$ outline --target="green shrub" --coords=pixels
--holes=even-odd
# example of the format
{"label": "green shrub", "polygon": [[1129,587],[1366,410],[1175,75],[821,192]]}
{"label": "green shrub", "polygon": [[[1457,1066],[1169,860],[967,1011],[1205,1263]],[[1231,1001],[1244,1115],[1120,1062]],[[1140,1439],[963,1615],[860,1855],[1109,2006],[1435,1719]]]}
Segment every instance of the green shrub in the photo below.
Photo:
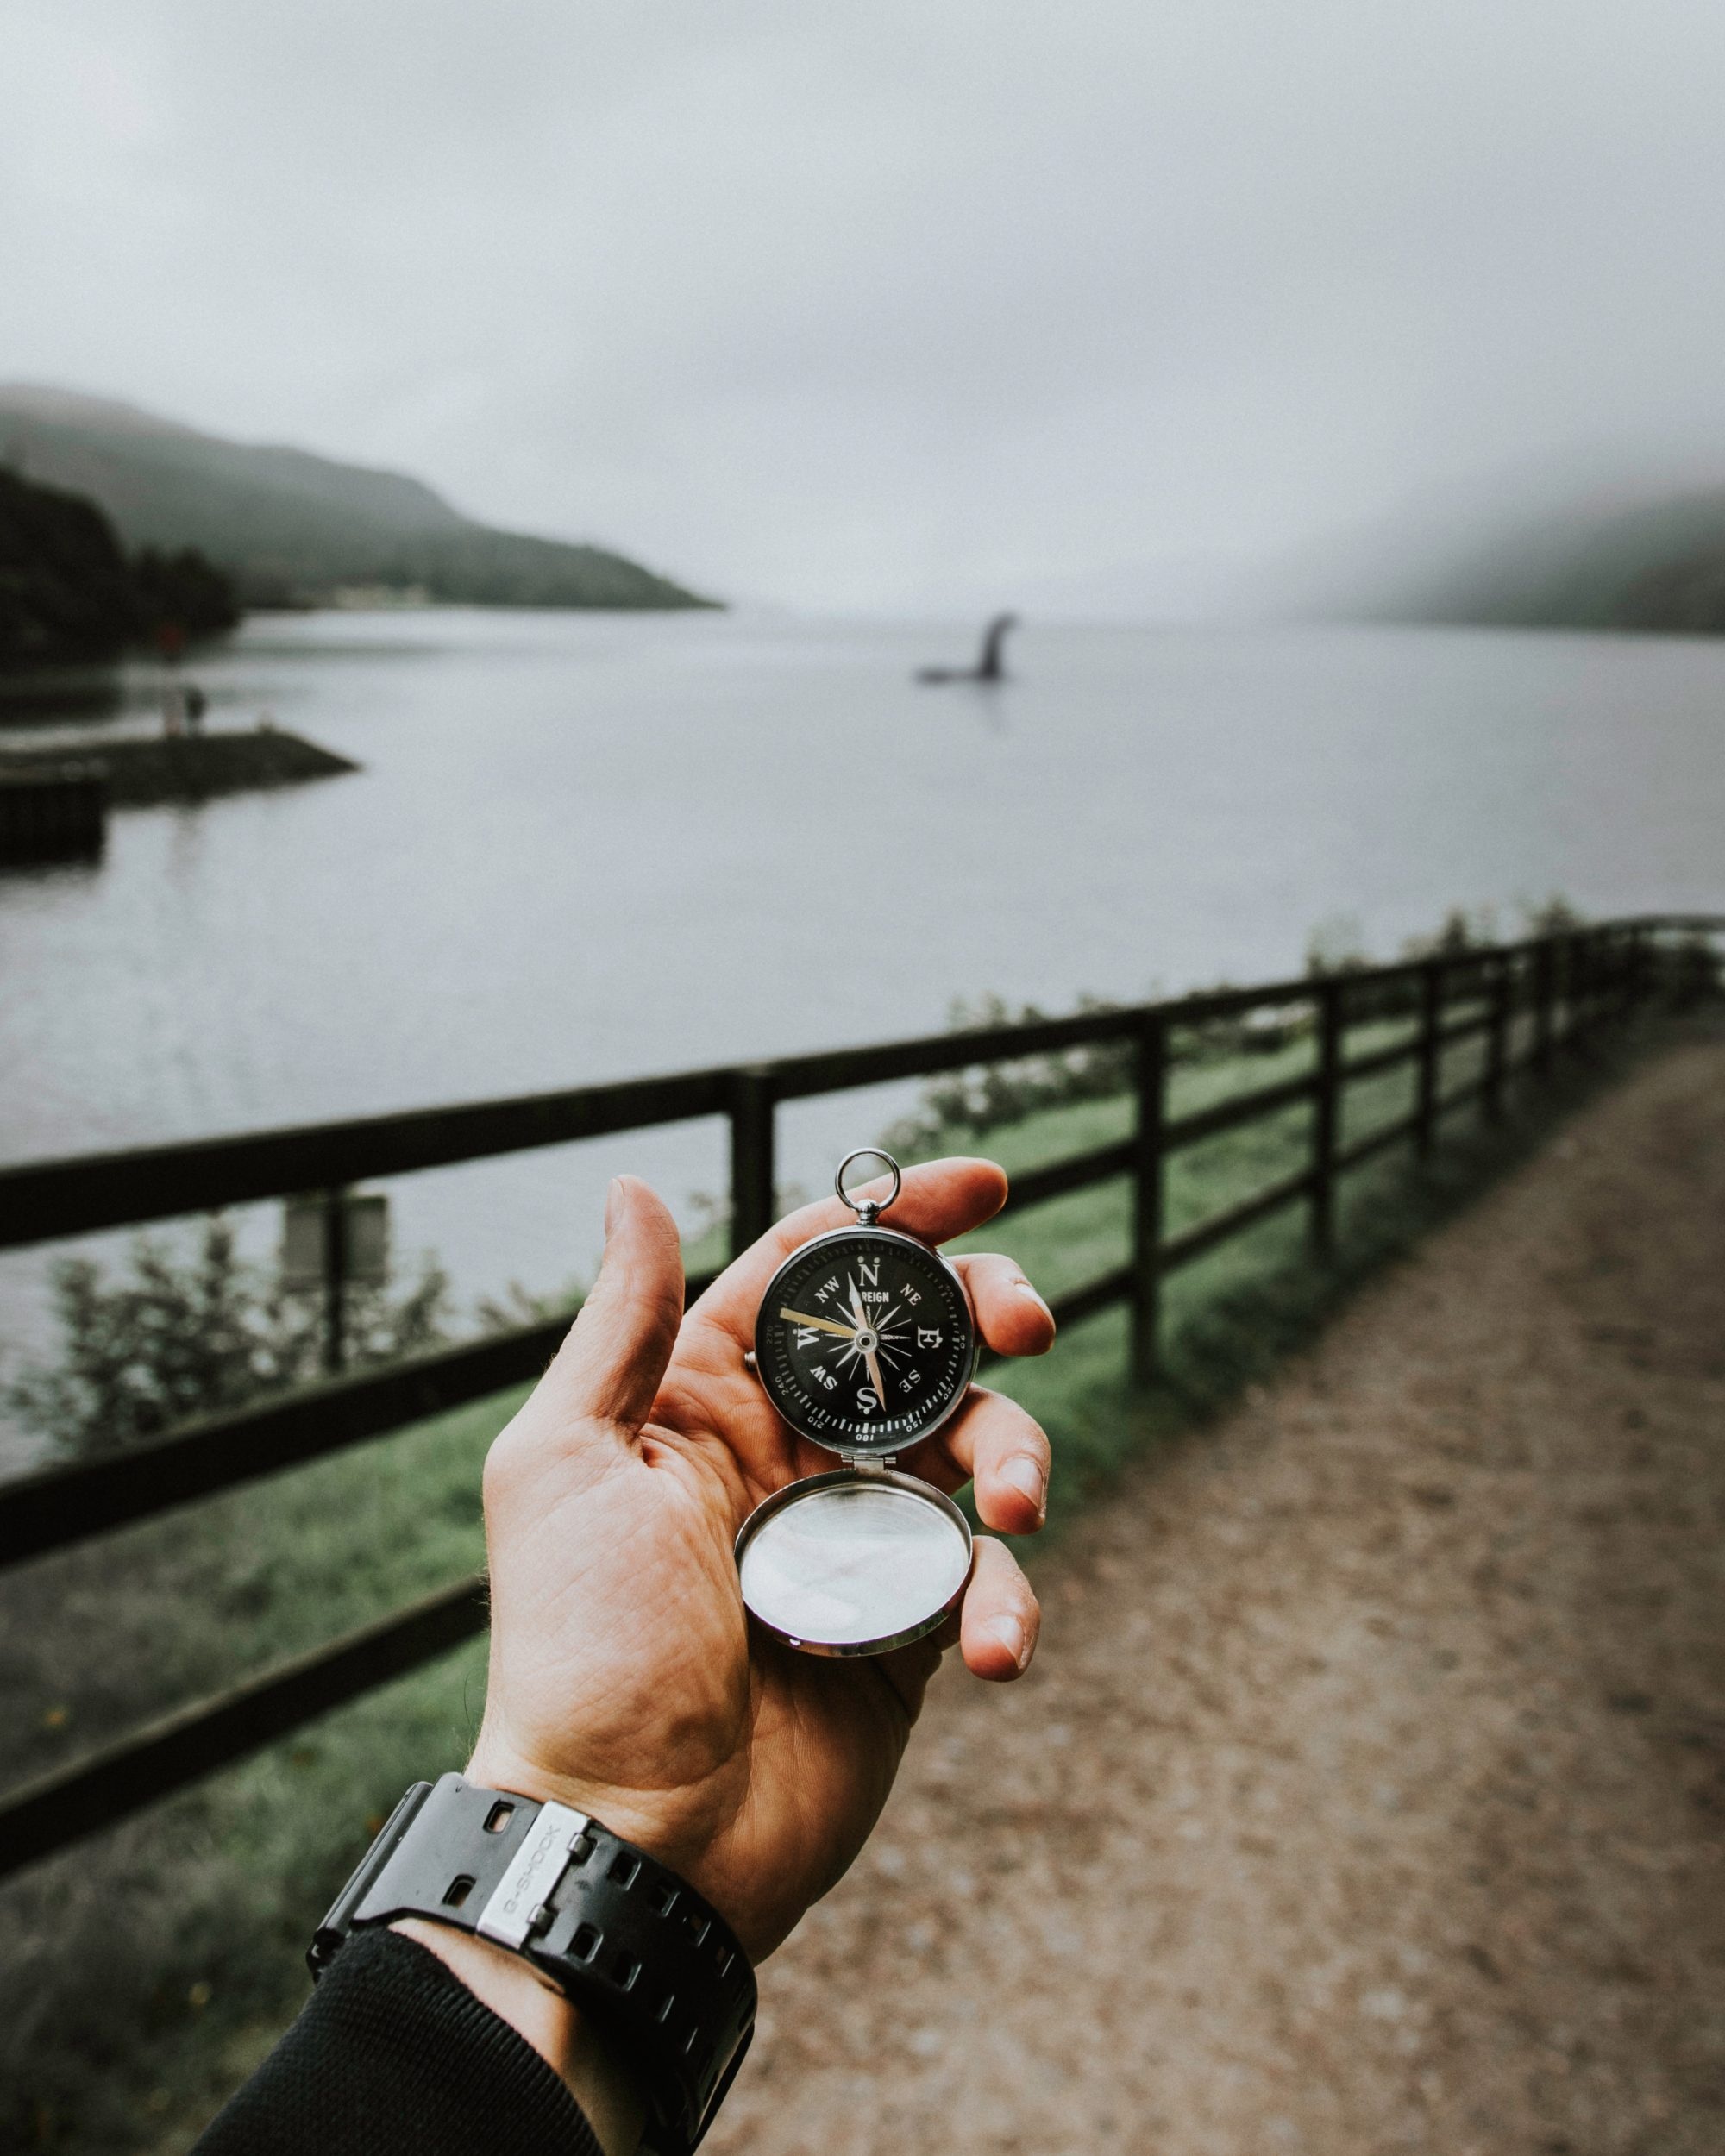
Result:
{"label": "green shrub", "polygon": [[[63,1340],[59,1361],[29,1368],[6,1388],[5,1403],[22,1421],[63,1451],[87,1457],[116,1451],[191,1418],[235,1407],[262,1395],[311,1381],[323,1373],[323,1313],[321,1293],[288,1294],[239,1255],[233,1225],[218,1214],[207,1219],[191,1249],[162,1236],[140,1236],[132,1242],[128,1270],[111,1282],[100,1265],[86,1258],[63,1259],[53,1270],[53,1294]],[[344,1338],[346,1360],[354,1367],[392,1361],[442,1343],[448,1288],[445,1275],[428,1259],[413,1282],[398,1293],[387,1283],[348,1289]]]}

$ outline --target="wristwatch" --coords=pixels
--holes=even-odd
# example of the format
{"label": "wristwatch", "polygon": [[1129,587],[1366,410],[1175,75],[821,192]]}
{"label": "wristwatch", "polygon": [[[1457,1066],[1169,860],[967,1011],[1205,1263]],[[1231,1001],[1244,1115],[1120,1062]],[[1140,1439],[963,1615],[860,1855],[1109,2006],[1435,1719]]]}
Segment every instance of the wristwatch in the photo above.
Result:
{"label": "wristwatch", "polygon": [[658,2156],[687,2156],[699,2144],[746,2053],[753,2034],[757,1996],[754,1974],[734,1934],[720,1915],[678,1876],[583,1813],[559,1803],[475,1786],[455,1773],[409,1789],[317,1929],[306,1959],[318,1977],[352,1932],[417,1915],[478,1935],[522,1955],[543,1980],[592,2015],[647,2102],[646,2145]]}

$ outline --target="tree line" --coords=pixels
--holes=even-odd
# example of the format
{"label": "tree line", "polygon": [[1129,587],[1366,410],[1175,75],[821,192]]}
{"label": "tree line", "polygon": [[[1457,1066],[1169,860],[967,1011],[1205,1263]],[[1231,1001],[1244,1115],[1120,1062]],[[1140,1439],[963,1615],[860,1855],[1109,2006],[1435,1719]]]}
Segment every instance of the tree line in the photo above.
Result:
{"label": "tree line", "polygon": [[173,655],[184,643],[234,628],[242,612],[231,580],[196,549],[126,551],[109,518],[95,503],[74,493],[39,485],[12,471],[0,469],[0,668],[109,661],[135,647],[153,647]]}

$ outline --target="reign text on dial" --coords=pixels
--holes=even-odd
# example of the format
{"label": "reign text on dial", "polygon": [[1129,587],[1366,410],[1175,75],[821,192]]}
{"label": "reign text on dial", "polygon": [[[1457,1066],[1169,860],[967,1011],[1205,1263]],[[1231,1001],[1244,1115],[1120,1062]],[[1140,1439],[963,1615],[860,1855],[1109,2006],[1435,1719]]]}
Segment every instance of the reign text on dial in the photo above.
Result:
{"label": "reign text on dial", "polygon": [[944,1417],[969,1380],[974,1338],[971,1317],[962,1288],[940,1260],[906,1238],[861,1228],[824,1239],[794,1255],[772,1282],[757,1329],[756,1365],[775,1405],[791,1425],[825,1446],[888,1451],[911,1445]]}

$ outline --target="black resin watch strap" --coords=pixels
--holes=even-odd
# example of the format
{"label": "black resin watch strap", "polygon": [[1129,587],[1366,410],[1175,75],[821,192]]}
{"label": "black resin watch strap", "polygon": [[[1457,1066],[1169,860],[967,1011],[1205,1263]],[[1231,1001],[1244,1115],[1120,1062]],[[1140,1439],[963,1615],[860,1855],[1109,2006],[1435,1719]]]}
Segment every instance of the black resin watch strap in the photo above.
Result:
{"label": "black resin watch strap", "polygon": [[749,2046],[757,1992],[746,1957],[724,1920],[680,1877],[593,1820],[568,1808],[471,1785],[454,1774],[410,1789],[317,1931],[307,1957],[315,1976],[326,1967],[351,1931],[420,1915],[491,1939],[524,1955],[543,1978],[593,2015],[649,2103],[648,2144],[662,2156],[684,2156],[698,2144]]}

